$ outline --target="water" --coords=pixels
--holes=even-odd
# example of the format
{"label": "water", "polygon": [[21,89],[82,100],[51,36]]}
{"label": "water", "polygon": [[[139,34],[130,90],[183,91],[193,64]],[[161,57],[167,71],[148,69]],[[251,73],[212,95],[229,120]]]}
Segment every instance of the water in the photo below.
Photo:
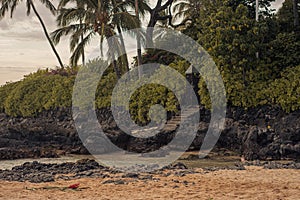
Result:
{"label": "water", "polygon": [[[104,163],[100,162],[98,163],[105,166],[120,166],[124,165],[124,167],[129,166],[133,166],[136,164],[154,164],[163,165],[167,162],[174,159],[174,155],[176,158],[178,151],[177,153],[171,152],[169,156],[153,158],[146,157],[142,157],[138,154],[115,154],[115,153],[92,156],[90,155],[73,155],[63,156],[59,158],[40,158],[34,159],[30,158],[26,159],[6,160],[0,160],[0,169],[6,169],[10,170],[12,167],[21,165],[26,162],[30,162],[37,161],[41,163],[56,163],[58,164],[66,162],[75,162],[82,159],[94,159],[97,161],[104,160]],[[188,153],[184,153],[176,162],[181,162],[190,168],[217,167],[234,166],[236,162],[240,160],[240,157],[235,155],[230,156],[226,156],[218,155],[215,153],[211,153],[209,158],[192,160],[186,159],[190,155],[198,156],[198,152],[190,152]]]}
{"label": "water", "polygon": [[67,156],[63,156],[59,158],[40,158],[34,159],[30,158],[26,159],[6,160],[1,160],[0,163],[0,169],[4,170],[7,169],[12,169],[12,167],[24,164],[26,162],[30,162],[37,161],[41,163],[56,163],[58,164],[66,162],[75,162],[82,159],[87,159],[87,158],[91,159],[95,159],[92,156],[88,155],[69,155]]}

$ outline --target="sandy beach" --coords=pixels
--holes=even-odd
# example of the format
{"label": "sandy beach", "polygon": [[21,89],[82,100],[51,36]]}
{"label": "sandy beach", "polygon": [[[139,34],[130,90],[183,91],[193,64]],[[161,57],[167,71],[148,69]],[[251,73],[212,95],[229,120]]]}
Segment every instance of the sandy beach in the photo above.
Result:
{"label": "sandy beach", "polygon": [[[72,200],[77,199],[105,199],[109,200],[114,199],[144,199],[202,199],[206,200],[219,199],[268,199],[272,200],[279,199],[291,199],[295,200],[300,198],[300,171],[292,169],[264,169],[261,167],[249,166],[244,170],[224,170],[208,172],[201,169],[195,169],[196,173],[183,176],[177,176],[175,172],[168,176],[163,175],[168,171],[161,174],[153,174],[152,180],[144,180],[132,178],[122,178],[122,174],[117,174],[109,178],[84,178],[66,181],[60,180],[48,183],[11,182],[5,181],[0,181],[0,199],[54,199]],[[76,190],[64,188],[77,183],[81,183]],[[116,182],[104,183],[108,180],[116,180]]]}

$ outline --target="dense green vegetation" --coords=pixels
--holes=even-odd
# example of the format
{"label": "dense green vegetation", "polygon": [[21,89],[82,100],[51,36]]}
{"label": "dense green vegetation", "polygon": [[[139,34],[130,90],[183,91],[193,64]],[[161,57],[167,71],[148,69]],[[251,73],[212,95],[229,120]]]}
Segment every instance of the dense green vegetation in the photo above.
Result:
{"label": "dense green vegetation", "polygon": [[[197,35],[198,42],[206,49],[213,58],[222,74],[227,94],[228,104],[236,106],[240,106],[246,108],[255,107],[259,105],[274,104],[280,105],[284,110],[289,111],[295,110],[300,108],[299,80],[300,48],[300,38],[299,33],[292,23],[281,18],[289,15],[292,20],[290,9],[292,1],[287,0],[276,16],[266,12],[257,23],[253,18],[251,12],[244,4],[240,4],[234,7],[230,6],[225,2],[218,2],[218,6],[205,7],[205,9],[200,8],[199,14],[199,20],[194,23],[191,29],[198,30]],[[203,104],[209,107],[210,101],[203,79],[199,84],[201,100]],[[188,33],[194,32],[190,29]],[[195,34],[190,35],[195,36]]]}
{"label": "dense green vegetation", "polygon": [[71,105],[72,89],[75,77],[74,70],[66,69],[64,70],[54,70],[50,71],[46,70],[39,70],[38,72],[31,74],[27,76],[21,81],[14,83],[9,83],[4,86],[2,86],[0,90],[2,99],[0,107],[2,111],[5,111],[8,115],[15,116],[32,116],[44,110],[55,109],[59,107],[70,107]]}
{"label": "dense green vegetation", "polygon": [[[190,0],[185,4],[178,3],[174,10],[182,13],[183,20],[181,24],[174,26],[168,18],[157,20],[163,25],[177,29],[193,38],[206,49],[213,58],[222,75],[226,90],[228,103],[230,105],[242,107],[246,109],[262,105],[278,105],[287,112],[300,109],[300,43],[299,27],[295,26],[292,5],[292,0],[286,0],[283,7],[275,14],[269,9],[264,9],[260,16],[259,22],[255,21],[254,6],[248,1],[225,1],[217,0],[213,2],[206,0],[199,2],[194,0]],[[81,24],[74,26],[72,24],[81,20],[91,26],[92,11],[96,9],[96,5],[84,15],[73,19],[69,17],[76,15],[76,10],[68,10],[64,8],[67,3],[61,3],[60,23],[61,27],[53,36],[57,43],[62,35],[72,34],[72,48],[73,52],[72,67],[61,68],[54,70],[40,70],[35,73],[25,76],[23,80],[13,83],[8,83],[0,88],[0,111],[12,116],[34,116],[44,110],[55,109],[59,107],[70,107],[72,103],[72,92],[75,78],[79,67],[75,67],[80,56],[84,57],[84,47],[88,42],[89,38],[85,41],[83,36],[87,37],[91,34],[99,33],[104,38],[115,34],[112,28],[116,27],[117,32],[121,33],[117,27],[125,26],[124,30],[131,28],[124,22],[117,23],[117,19],[107,19],[105,26],[110,28],[107,35],[91,28],[80,31]],[[133,119],[143,124],[149,120],[149,108],[155,104],[161,104],[169,112],[177,112],[179,108],[178,100],[168,88],[155,84],[149,84],[138,89],[131,97],[129,108]],[[128,71],[128,61],[123,57],[112,63],[112,65],[104,74],[98,85],[95,104],[96,108],[101,108],[110,106],[112,91],[120,75]],[[142,57],[143,64],[154,62],[169,65],[183,75],[190,64],[180,58],[167,52],[156,50],[147,50]],[[201,103],[210,108],[210,98],[204,81],[200,78],[199,87],[199,93],[201,97]],[[115,1],[108,1],[105,5],[105,12],[114,12]],[[172,78],[167,72],[153,75],[163,77],[172,83]],[[140,1],[143,8],[140,12],[154,12],[145,7],[145,2]],[[262,6],[267,8],[272,0],[264,0]],[[134,1],[128,1],[129,3],[123,6],[129,6],[134,7]],[[136,20],[130,15],[128,20]],[[80,3],[78,9],[84,9]],[[115,8],[118,9],[124,11],[124,7]],[[133,86],[128,82],[128,89]],[[185,86],[175,85],[179,88]],[[90,64],[98,61],[91,61]]]}

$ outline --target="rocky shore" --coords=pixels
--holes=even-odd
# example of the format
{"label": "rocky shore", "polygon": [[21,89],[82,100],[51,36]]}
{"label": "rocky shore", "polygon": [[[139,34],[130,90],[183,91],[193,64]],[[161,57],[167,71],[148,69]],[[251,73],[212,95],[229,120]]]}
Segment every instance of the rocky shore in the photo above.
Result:
{"label": "rocky shore", "polygon": [[[128,178],[142,181],[155,181],[154,175],[159,175],[165,177],[171,176],[180,177],[186,176],[188,174],[192,174],[203,173],[221,170],[246,170],[245,166],[259,166],[265,169],[300,169],[300,162],[289,162],[285,163],[275,162],[274,161],[270,162],[259,161],[242,163],[238,162],[231,166],[221,167],[206,167],[199,170],[201,168],[189,168],[184,164],[180,162],[172,164],[163,168],[162,169],[147,173],[136,171],[138,172],[131,172],[125,173],[121,171],[99,165],[96,161],[88,159],[84,159],[76,162],[70,162],[59,164],[48,164],[36,162],[27,162],[22,165],[13,167],[11,170],[0,170],[0,180],[24,182],[27,181],[34,183],[48,182],[52,182],[56,180],[71,180],[85,178],[106,178],[107,180],[104,184],[112,183],[117,184],[125,184]],[[146,168],[150,168],[153,166],[142,166],[144,171]],[[117,177],[117,181],[114,179]]]}
{"label": "rocky shore", "polygon": [[[246,111],[242,109],[233,107],[229,107],[227,111],[226,122],[225,128],[222,133],[216,146],[216,150],[220,148],[228,149],[241,155],[247,160],[269,160],[292,159],[296,160],[300,158],[300,110],[287,114],[278,107],[263,106],[265,107],[250,109]],[[21,117],[10,117],[4,114],[0,114],[0,159],[34,158],[45,157],[56,157],[66,154],[89,154],[82,143],[94,142],[94,138],[88,137],[82,142],[78,136],[74,124],[70,107],[67,109],[60,109],[42,112],[38,116],[25,118]],[[147,152],[155,150],[169,143],[174,136],[174,131],[162,132],[155,136],[145,139],[132,137],[124,133],[118,129],[114,121],[110,110],[104,109],[97,111],[97,116],[100,123],[106,134],[111,141],[123,149],[134,152]],[[204,108],[200,108],[200,112],[201,118],[197,135],[189,150],[198,150],[202,144],[204,138],[208,128],[210,117],[210,112]],[[110,149],[103,147],[99,153],[104,153]]]}

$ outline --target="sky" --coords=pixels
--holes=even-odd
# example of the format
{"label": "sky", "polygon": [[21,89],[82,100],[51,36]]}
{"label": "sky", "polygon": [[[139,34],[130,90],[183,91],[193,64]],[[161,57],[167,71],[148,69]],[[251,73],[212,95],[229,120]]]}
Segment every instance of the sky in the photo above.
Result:
{"label": "sky", "polygon": [[[26,13],[25,2],[21,2],[14,13],[13,18],[10,18],[10,14],[0,20],[0,85],[4,84],[7,82],[20,80],[25,75],[35,71],[38,69],[49,68],[54,68],[59,65],[46,39],[39,22],[35,15],[33,13],[27,17]],[[55,31],[56,27],[55,17],[42,5],[37,1],[35,2],[37,9],[45,23],[49,32]],[[63,63],[68,64],[70,55],[68,38],[64,38],[58,46],[57,44],[57,49],[63,61]],[[96,42],[86,50],[87,57],[92,58],[98,55],[99,48]],[[281,7],[283,0],[276,0],[273,5],[276,8]],[[57,0],[53,1],[57,3]]]}

